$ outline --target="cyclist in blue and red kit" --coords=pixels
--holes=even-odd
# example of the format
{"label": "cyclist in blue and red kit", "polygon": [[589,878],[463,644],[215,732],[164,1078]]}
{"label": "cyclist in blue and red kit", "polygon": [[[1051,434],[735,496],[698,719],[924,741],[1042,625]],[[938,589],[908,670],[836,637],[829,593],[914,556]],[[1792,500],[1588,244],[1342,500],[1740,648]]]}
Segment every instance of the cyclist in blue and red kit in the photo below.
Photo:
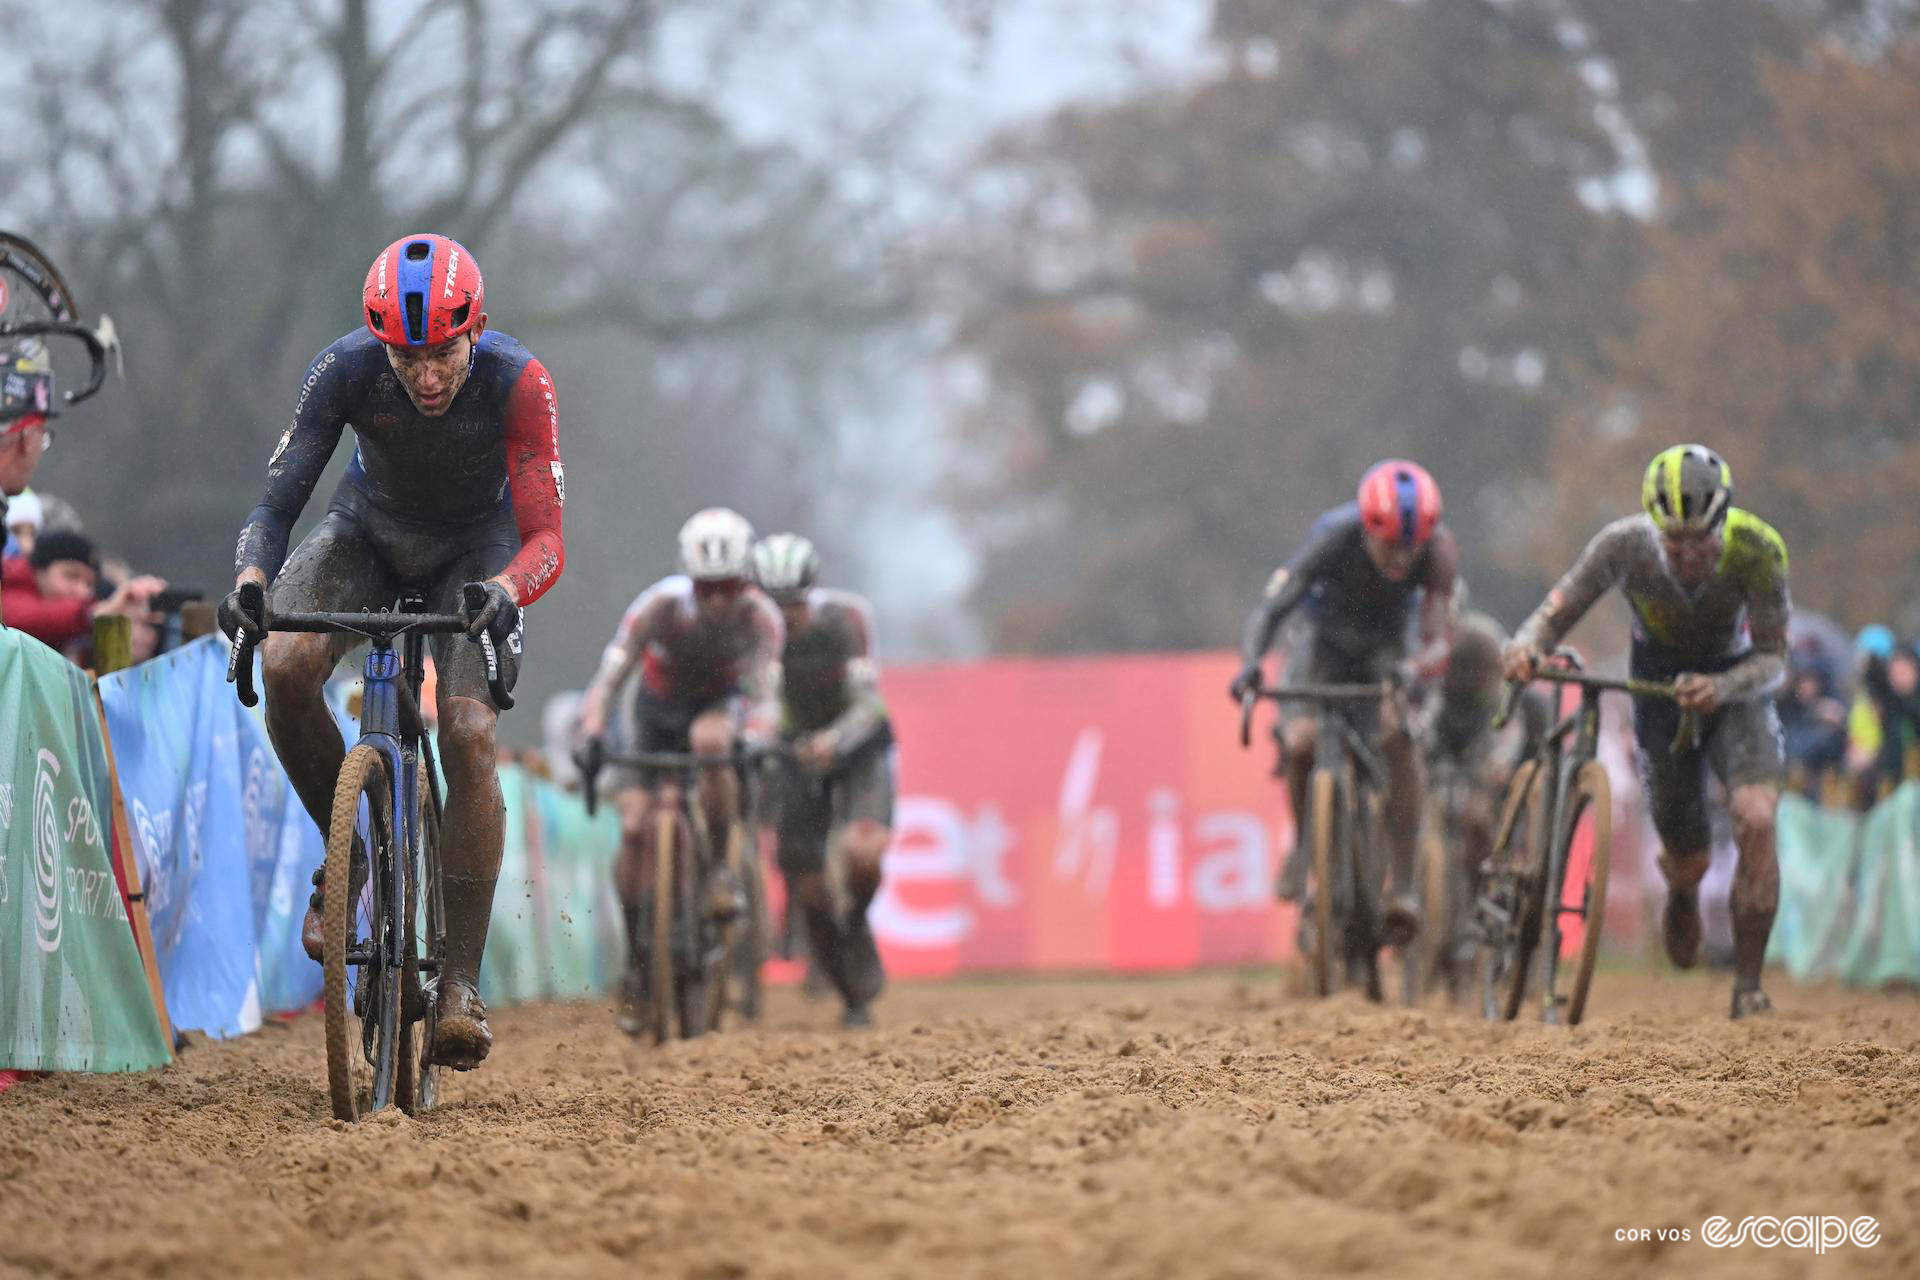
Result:
{"label": "cyclist in blue and red kit", "polygon": [[[348,611],[387,607],[402,590],[422,593],[429,611],[467,613],[471,638],[491,634],[511,688],[522,654],[521,610],[550,588],[562,571],[564,476],[557,448],[558,415],[552,380],[540,362],[514,338],[487,330],[482,275],[468,250],[446,236],[422,233],[395,240],[372,264],[363,287],[363,327],[331,344],[314,360],[296,398],[293,419],[269,459],[267,491],[239,534],[236,583],[271,585],[267,611]],[[455,1069],[471,1069],[487,1056],[492,1039],[476,988],[502,852],[504,808],[496,771],[496,715],[479,646],[464,637],[434,636],[439,739],[447,786],[442,851],[448,953],[437,984],[438,1020],[430,1060]],[[355,644],[352,636],[273,633],[261,644],[269,735],[306,809],[325,831],[345,744],[321,691],[334,666]],[[319,525],[288,555],[289,532],[348,426],[357,439],[353,457]],[[237,589],[220,607],[222,629],[259,635],[263,620],[246,614]],[[320,958],[319,873],[302,936],[308,954]],[[470,609],[462,602],[467,583],[484,586],[485,602]],[[365,853],[355,849],[355,888],[366,879]]]}
{"label": "cyclist in blue and red kit", "polygon": [[[1441,521],[1442,497],[1432,477],[1419,465],[1398,459],[1376,463],[1362,478],[1355,501],[1327,511],[1316,520],[1304,545],[1272,577],[1244,629],[1242,667],[1230,690],[1235,699],[1262,685],[1261,665],[1284,620],[1298,609],[1306,616],[1290,647],[1285,676],[1296,682],[1371,683],[1396,673],[1407,682],[1429,679],[1444,670],[1451,649],[1458,550],[1452,534]],[[1408,942],[1420,926],[1412,879],[1422,802],[1421,768],[1404,710],[1396,700],[1386,700],[1378,730],[1387,777],[1385,798],[1393,881],[1384,922],[1390,943]],[[1284,726],[1289,791],[1295,815],[1304,813],[1315,742],[1313,717],[1297,715]],[[1279,882],[1279,897],[1298,902],[1304,894],[1306,874],[1304,842],[1296,839]],[[1410,658],[1406,653],[1409,625],[1417,608],[1419,649]]]}

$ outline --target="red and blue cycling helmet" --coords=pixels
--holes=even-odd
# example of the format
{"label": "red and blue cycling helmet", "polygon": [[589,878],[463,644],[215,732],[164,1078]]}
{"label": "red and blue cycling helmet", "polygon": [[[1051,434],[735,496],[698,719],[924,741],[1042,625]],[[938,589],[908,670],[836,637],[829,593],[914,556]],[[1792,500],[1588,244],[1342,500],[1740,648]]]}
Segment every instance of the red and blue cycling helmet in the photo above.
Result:
{"label": "red and blue cycling helmet", "polygon": [[1424,468],[1407,460],[1391,459],[1374,464],[1362,477],[1358,491],[1358,505],[1364,528],[1376,537],[1391,544],[1409,547],[1422,546],[1429,540],[1442,515],[1442,499],[1437,484]]}
{"label": "red and blue cycling helmet", "polygon": [[364,316],[372,335],[391,346],[425,347],[438,345],[465,333],[476,331],[484,324],[484,285],[477,263],[465,247],[445,235],[422,233],[402,237],[383,250],[368,271],[363,292]]}

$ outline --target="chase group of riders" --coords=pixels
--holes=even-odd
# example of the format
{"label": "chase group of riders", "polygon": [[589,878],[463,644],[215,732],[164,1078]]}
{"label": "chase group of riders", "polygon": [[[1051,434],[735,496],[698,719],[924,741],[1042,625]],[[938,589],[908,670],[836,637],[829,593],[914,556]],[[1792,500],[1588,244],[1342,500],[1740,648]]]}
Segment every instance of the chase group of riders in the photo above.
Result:
{"label": "chase group of riders", "polygon": [[[1672,684],[1674,697],[1632,696],[1635,752],[1668,888],[1662,923],[1665,951],[1681,969],[1697,965],[1703,938],[1698,890],[1711,861],[1709,769],[1724,789],[1738,855],[1730,902],[1734,941],[1733,1018],[1770,1011],[1760,978],[1779,893],[1775,820],[1784,761],[1781,728],[1771,695],[1787,675],[1789,601],[1785,543],[1765,521],[1733,505],[1732,471],[1715,452],[1696,443],[1659,452],[1642,478],[1642,511],[1604,527],[1510,639],[1484,614],[1454,620],[1458,556],[1432,476],[1411,461],[1385,460],[1365,472],[1355,500],[1320,516],[1303,546],[1272,576],[1244,631],[1241,669],[1230,690],[1236,701],[1262,686],[1264,660],[1286,618],[1297,617],[1285,664],[1289,679],[1305,682],[1378,682],[1394,676],[1403,688],[1435,687],[1418,717],[1399,699],[1385,701],[1376,729],[1383,766],[1390,861],[1382,922],[1386,942],[1406,944],[1424,927],[1448,927],[1421,917],[1413,881],[1426,767],[1471,769],[1484,796],[1496,796],[1547,723],[1546,707],[1534,701],[1513,728],[1495,728],[1501,682],[1529,683],[1573,626],[1609,591],[1617,588],[1631,606],[1630,675]],[[1295,813],[1303,812],[1315,741],[1312,723],[1297,719],[1282,728]],[[1280,875],[1279,897],[1298,902],[1306,888],[1305,852],[1298,840]],[[1484,852],[1493,807],[1479,805],[1477,842]],[[1701,731],[1682,742],[1678,730],[1684,713],[1695,717]]]}
{"label": "chase group of riders", "polygon": [[[485,1059],[493,1041],[477,985],[502,854],[504,809],[496,768],[497,716],[477,638],[490,635],[510,690],[524,653],[524,613],[562,573],[564,484],[553,378],[522,343],[488,328],[482,273],[469,251],[442,234],[414,234],[384,248],[364,279],[362,325],[315,357],[269,462],[265,492],[238,535],[235,589],[218,608],[222,630],[260,640],[269,736],[305,808],[324,831],[346,746],[322,690],[353,637],[268,631],[239,586],[266,587],[266,612],[381,609],[404,590],[468,619],[468,636],[435,636],[438,732],[446,780],[443,839],[446,945],[429,1060],[464,1071]],[[1612,586],[1632,602],[1634,672],[1677,681],[1682,706],[1708,717],[1698,750],[1673,751],[1671,705],[1635,700],[1635,735],[1669,884],[1664,939],[1675,964],[1695,964],[1702,936],[1696,890],[1709,862],[1706,768],[1727,786],[1741,859],[1732,898],[1736,940],[1735,1017],[1767,1009],[1759,971],[1778,893],[1772,834],[1782,743],[1768,694],[1786,671],[1786,554],[1777,533],[1733,505],[1729,469],[1711,450],[1687,444],[1662,452],[1646,474],[1643,513],[1607,526],[1510,641],[1486,618],[1455,619],[1458,554],[1433,478],[1413,462],[1383,461],[1365,474],[1356,500],[1323,514],[1298,552],[1273,575],[1246,628],[1234,697],[1262,684],[1262,660],[1291,616],[1289,675],[1305,680],[1374,681],[1391,671],[1438,690],[1420,720],[1391,701],[1378,719],[1391,843],[1388,937],[1404,942],[1423,927],[1411,886],[1422,799],[1423,751],[1483,756],[1501,677],[1524,682],[1580,616]],[[879,886],[895,794],[892,731],[878,689],[871,609],[859,596],[816,586],[820,561],[807,539],[788,533],[760,539],[737,512],[713,507],[693,515],[679,534],[681,573],[646,587],[622,616],[583,702],[579,733],[590,739],[622,727],[636,749],[729,758],[742,740],[785,742],[774,807],[779,860],[817,960],[844,1002],[847,1025],[862,1026],[885,978],[865,914]],[[640,870],[663,778],[623,768],[609,777],[623,836],[614,877],[631,936],[621,1024],[637,1029]],[[732,831],[743,806],[735,769],[701,768],[696,796],[708,831]],[[290,532],[348,426],[357,443],[320,523],[289,551]],[[1296,813],[1312,760],[1311,723],[1284,727]],[[1280,896],[1298,900],[1306,874],[1297,848],[1281,873]],[[738,911],[738,887],[716,875],[707,911]],[[302,939],[319,959],[319,872]]]}

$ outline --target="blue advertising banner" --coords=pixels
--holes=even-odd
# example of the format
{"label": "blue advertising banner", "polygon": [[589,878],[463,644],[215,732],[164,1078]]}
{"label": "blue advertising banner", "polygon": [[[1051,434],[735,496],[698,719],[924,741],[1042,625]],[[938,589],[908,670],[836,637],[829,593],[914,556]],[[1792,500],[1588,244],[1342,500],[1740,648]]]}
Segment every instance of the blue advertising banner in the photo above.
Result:
{"label": "blue advertising banner", "polygon": [[219,637],[209,637],[100,681],[169,1010],[176,1026],[226,1037],[256,1028],[263,1013],[300,1008],[320,994],[321,972],[300,950],[298,932],[312,873],[322,859],[322,839],[300,805],[271,747],[260,712],[242,707],[225,679],[227,648]]}

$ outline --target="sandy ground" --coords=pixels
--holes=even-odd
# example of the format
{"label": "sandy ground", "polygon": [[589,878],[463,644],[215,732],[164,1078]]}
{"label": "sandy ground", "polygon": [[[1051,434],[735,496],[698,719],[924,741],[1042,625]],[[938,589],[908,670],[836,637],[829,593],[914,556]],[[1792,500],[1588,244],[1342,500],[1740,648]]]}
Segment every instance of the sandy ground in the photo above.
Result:
{"label": "sandy ground", "polygon": [[[418,1121],[390,1113],[353,1127],[328,1120],[319,1018],[190,1049],[169,1071],[136,1077],[42,1077],[0,1094],[0,1275],[588,1275],[670,1277],[1023,1276],[1546,1275],[1920,1275],[1920,999],[1774,984],[1779,1017],[1735,1025],[1724,1019],[1725,979],[1634,974],[1602,975],[1589,1024],[1571,1032],[1292,996],[1276,975],[911,985],[888,993],[876,1031],[839,1034],[828,1008],[779,991],[763,1027],[654,1051],[619,1037],[602,1005],[544,1005],[499,1013],[494,1059],[456,1085],[447,1107]],[[1874,1215],[1880,1242],[1831,1252],[1703,1244],[1701,1224],[1714,1215]],[[1621,1228],[1689,1229],[1686,1242],[1620,1242]]]}

